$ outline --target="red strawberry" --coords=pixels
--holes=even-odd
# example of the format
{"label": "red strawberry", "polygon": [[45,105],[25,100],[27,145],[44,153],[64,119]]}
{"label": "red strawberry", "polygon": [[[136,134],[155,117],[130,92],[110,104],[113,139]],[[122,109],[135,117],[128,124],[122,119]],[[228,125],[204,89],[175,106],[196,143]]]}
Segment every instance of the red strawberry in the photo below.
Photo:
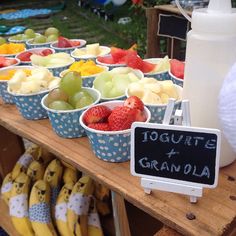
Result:
{"label": "red strawberry", "polygon": [[128,66],[134,69],[139,69],[141,70],[143,65],[143,61],[138,55],[136,51],[129,50],[127,55],[126,58],[126,62],[127,66]]}
{"label": "red strawberry", "polygon": [[142,111],[144,110],[144,105],[141,99],[136,96],[131,96],[124,101],[124,106],[131,107],[129,108],[134,108],[138,109]]}
{"label": "red strawberry", "polygon": [[88,124],[101,122],[105,122],[108,117],[111,113],[111,110],[107,107],[103,105],[99,105],[101,106],[96,106],[91,108],[88,110],[87,111],[84,116],[84,123],[88,125]]}
{"label": "red strawberry", "polygon": [[115,131],[129,129],[131,128],[131,124],[135,121],[136,121],[137,109],[132,108],[125,106],[119,106],[114,109],[113,108],[112,112],[108,118],[108,122],[111,129],[111,130]]}
{"label": "red strawberry", "polygon": [[80,41],[76,40],[78,41],[73,41],[71,40],[70,42],[73,47],[75,46],[79,46],[81,44]]}
{"label": "red strawberry", "polygon": [[70,40],[64,37],[60,36],[59,35],[58,40],[57,46],[60,48],[65,48],[72,47],[71,42]]}
{"label": "red strawberry", "polygon": [[139,110],[137,110],[136,116],[136,120],[134,121],[145,122],[147,120],[146,116],[143,111]]}
{"label": "red strawberry", "polygon": [[105,131],[110,131],[111,130],[108,123],[91,123],[93,124],[89,124],[88,127],[93,129]]}
{"label": "red strawberry", "polygon": [[40,55],[45,56],[52,54],[52,51],[49,49],[45,49],[41,51],[40,54]]}

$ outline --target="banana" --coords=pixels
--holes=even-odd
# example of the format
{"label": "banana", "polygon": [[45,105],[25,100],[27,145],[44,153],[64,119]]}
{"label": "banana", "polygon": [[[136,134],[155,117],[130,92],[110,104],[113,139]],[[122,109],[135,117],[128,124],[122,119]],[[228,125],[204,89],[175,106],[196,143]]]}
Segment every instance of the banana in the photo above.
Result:
{"label": "banana", "polygon": [[60,191],[62,174],[63,172],[63,168],[61,162],[57,159],[55,159],[51,161],[47,167],[46,170],[44,174],[44,181],[48,182],[48,183],[51,188],[51,196],[50,200],[51,208],[51,213],[54,221],[55,212],[55,208],[56,200]]}
{"label": "banana", "polygon": [[33,229],[28,216],[28,198],[30,182],[30,179],[25,173],[21,172],[15,180],[14,180],[11,192],[11,196],[9,202],[9,213],[11,217],[13,224],[17,231],[20,235],[29,236],[34,236],[34,234]]}
{"label": "banana", "polygon": [[74,168],[69,167],[65,167],[64,169],[63,176],[63,181],[65,184],[68,183],[73,182],[75,184],[78,180],[78,171]]}
{"label": "banana", "polygon": [[56,202],[55,211],[55,215],[57,228],[61,236],[74,236],[74,235],[69,229],[68,225],[67,210],[67,206],[69,199],[69,197],[72,191],[74,184],[73,182],[67,182],[62,188],[59,194]]}
{"label": "banana", "polygon": [[28,167],[31,162],[35,159],[37,160],[41,155],[41,148],[35,144],[31,144],[26,150],[24,153],[19,159],[16,163],[12,171],[12,179],[15,180],[18,175],[22,172],[26,173]]}
{"label": "banana", "polygon": [[93,182],[91,178],[87,176],[82,176],[79,180],[74,186],[71,194],[69,200],[67,212],[68,225],[71,232],[75,234],[77,236],[88,236],[88,224],[87,226],[88,221],[87,214],[88,216],[89,205],[91,196],[94,190],[94,186]]}
{"label": "banana", "polygon": [[27,175],[31,178],[31,182],[34,183],[38,180],[43,179],[44,174],[45,170],[45,169],[44,165],[43,165],[41,160],[35,161],[37,160],[35,160],[31,162],[27,170]]}
{"label": "banana", "polygon": [[36,236],[56,236],[57,234],[52,223],[51,215],[50,210],[50,187],[48,183],[46,181],[42,180],[37,180],[39,181],[36,181],[32,188],[29,201],[29,214],[30,220]]}
{"label": "banana", "polygon": [[103,232],[102,230],[100,221],[98,213],[96,207],[96,203],[95,198],[92,197],[90,202],[88,218],[88,236],[103,236]]}
{"label": "banana", "polygon": [[1,194],[2,198],[8,206],[9,203],[9,201],[11,194],[11,190],[13,185],[12,180],[12,176],[11,172],[7,174],[4,179],[1,187]]}

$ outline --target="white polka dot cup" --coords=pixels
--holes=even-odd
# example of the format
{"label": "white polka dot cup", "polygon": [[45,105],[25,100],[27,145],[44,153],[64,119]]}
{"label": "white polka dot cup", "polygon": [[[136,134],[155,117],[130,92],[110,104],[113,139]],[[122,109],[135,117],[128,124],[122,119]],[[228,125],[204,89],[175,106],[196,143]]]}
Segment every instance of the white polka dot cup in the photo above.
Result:
{"label": "white polka dot cup", "polygon": [[80,109],[68,110],[56,110],[48,108],[46,100],[48,95],[44,96],[41,102],[42,106],[47,113],[50,120],[50,122],[55,133],[61,137],[66,138],[76,138],[81,137],[86,135],[84,128],[80,125],[79,120],[79,118],[84,110],[98,103],[100,99],[100,92],[92,88],[90,88],[82,87],[94,98],[94,102],[91,105],[84,107]]}
{"label": "white polka dot cup", "polygon": [[[166,80],[170,80],[171,79],[169,74],[168,69],[167,70],[159,72],[155,72],[155,71],[147,73],[144,73],[144,77],[151,77],[156,79],[160,81]],[[149,59],[144,59],[144,61],[149,62],[154,64],[158,64],[159,61],[163,59],[161,58],[147,58]]]}
{"label": "white polka dot cup", "polygon": [[56,51],[56,53],[63,52],[70,54],[73,51],[78,48],[84,47],[86,44],[87,43],[86,40],[80,39],[70,39],[70,41],[79,42],[80,44],[76,46],[69,47],[63,48],[58,47],[58,42],[54,42],[50,44],[50,47]]}
{"label": "white polka dot cup", "polygon": [[[104,69],[103,71],[96,74],[91,75],[87,76],[81,76],[82,80],[82,83],[83,87],[91,87],[89,88],[93,87],[93,82],[96,76],[105,71],[108,71],[109,69],[109,68],[105,66],[102,66],[96,65]],[[62,78],[68,71],[69,73],[69,70],[65,70],[61,72],[59,76]]]}
{"label": "white polka dot cup", "polygon": [[35,48],[50,47],[50,44],[53,42],[38,43],[33,43],[34,39],[30,39],[26,41],[26,46],[28,49]]}
{"label": "white polka dot cup", "polygon": [[48,90],[30,94],[16,94],[10,91],[9,92],[9,88],[7,89],[8,93],[12,95],[16,106],[19,111],[24,118],[30,120],[35,120],[44,119],[48,117],[47,112],[43,108],[41,104],[41,101],[44,96],[50,91]]}
{"label": "white polka dot cup", "polygon": [[184,80],[173,75],[169,69],[169,75],[173,83],[182,87],[183,87]]}
{"label": "white polka dot cup", "polygon": [[[84,111],[80,117],[80,124],[85,130],[88,137],[94,153],[98,158],[108,162],[124,162],[130,160],[130,141],[131,129],[128,129],[120,131],[103,131],[92,129],[85,125],[83,118],[86,111]],[[114,107],[122,105],[124,101],[111,101],[107,102],[103,102],[95,106],[104,105],[112,109],[114,109]],[[147,118],[146,122],[150,122],[151,114],[149,110],[146,106],[145,109],[145,114]]]}
{"label": "white polka dot cup", "polygon": [[[150,110],[151,114],[150,124],[151,123],[162,123],[164,118],[165,113],[167,106],[167,104],[148,104],[144,103],[145,106]],[[177,85],[173,85],[176,87],[178,93],[178,97],[181,99],[175,101],[174,110],[174,111],[178,108],[179,108],[181,104],[182,94],[182,87]],[[129,97],[129,93],[127,88],[126,93],[126,97]]]}

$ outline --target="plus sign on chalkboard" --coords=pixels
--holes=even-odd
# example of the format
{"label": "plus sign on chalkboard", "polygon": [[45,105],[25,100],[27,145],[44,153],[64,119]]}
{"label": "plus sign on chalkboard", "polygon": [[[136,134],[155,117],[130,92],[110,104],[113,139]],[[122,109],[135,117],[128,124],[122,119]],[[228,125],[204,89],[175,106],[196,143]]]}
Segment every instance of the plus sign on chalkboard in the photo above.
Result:
{"label": "plus sign on chalkboard", "polygon": [[178,39],[182,40],[186,40],[186,35],[190,28],[190,24],[189,23],[184,17],[180,16],[173,15],[159,14],[159,25],[157,34],[161,36],[169,37]]}

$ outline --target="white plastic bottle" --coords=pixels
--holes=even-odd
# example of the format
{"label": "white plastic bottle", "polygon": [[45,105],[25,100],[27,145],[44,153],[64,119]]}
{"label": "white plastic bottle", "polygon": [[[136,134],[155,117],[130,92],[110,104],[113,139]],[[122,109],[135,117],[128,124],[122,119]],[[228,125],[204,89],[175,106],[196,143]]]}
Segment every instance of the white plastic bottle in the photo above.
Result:
{"label": "white plastic bottle", "polygon": [[[208,8],[194,10],[192,16],[192,29],[187,36],[186,61],[185,74],[184,79],[183,98],[190,100],[190,106],[191,124],[192,126],[221,129],[218,113],[218,96],[224,79],[230,69],[236,61],[236,9],[233,9],[231,5],[231,0],[210,0]],[[231,163],[236,159],[236,156],[222,132],[221,158],[220,167],[225,166]]]}

